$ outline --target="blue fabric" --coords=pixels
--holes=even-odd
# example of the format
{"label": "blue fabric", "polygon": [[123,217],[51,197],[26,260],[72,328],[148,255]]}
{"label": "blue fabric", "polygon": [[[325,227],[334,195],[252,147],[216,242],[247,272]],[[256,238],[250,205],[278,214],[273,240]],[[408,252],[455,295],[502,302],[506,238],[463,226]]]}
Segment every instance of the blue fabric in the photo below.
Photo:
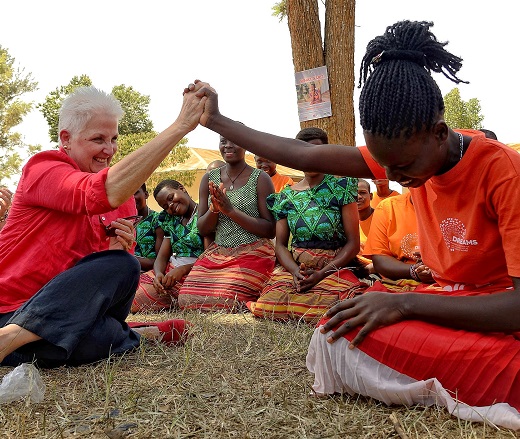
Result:
{"label": "blue fabric", "polygon": [[23,362],[35,361],[40,367],[56,367],[62,365],[76,365],[94,362],[106,358],[112,354],[119,354],[135,348],[139,345],[139,335],[130,329],[125,322],[139,281],[140,267],[136,259],[126,251],[118,250],[110,250],[94,253],[82,259],[73,267],[63,272],[51,280],[37,293],[17,310],[0,316],[0,325],[16,324],[40,336],[42,340],[24,345],[4,359],[2,365],[15,366]]}

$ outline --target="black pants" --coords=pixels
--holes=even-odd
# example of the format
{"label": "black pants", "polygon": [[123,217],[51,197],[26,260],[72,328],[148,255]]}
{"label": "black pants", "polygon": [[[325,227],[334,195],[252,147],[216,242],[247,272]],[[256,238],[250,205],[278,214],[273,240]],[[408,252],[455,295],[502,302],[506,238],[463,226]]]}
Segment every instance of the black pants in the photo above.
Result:
{"label": "black pants", "polygon": [[12,366],[34,361],[41,367],[55,367],[66,364],[76,365],[94,362],[106,358],[112,354],[119,354],[133,349],[139,345],[139,335],[130,329],[125,322],[139,281],[140,267],[135,257],[123,250],[110,250],[92,254],[82,259],[73,267],[58,275],[50,281],[27,302],[14,312],[0,315],[0,326],[16,324],[41,337],[41,340],[26,344],[7,356],[1,364]]}

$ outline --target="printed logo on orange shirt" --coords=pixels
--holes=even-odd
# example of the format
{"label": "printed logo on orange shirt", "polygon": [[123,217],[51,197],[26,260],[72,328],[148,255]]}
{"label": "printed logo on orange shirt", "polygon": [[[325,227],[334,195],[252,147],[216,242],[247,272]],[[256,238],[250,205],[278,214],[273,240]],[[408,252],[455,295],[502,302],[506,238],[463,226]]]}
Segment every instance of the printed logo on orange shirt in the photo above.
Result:
{"label": "printed logo on orange shirt", "polygon": [[475,246],[479,244],[476,239],[467,239],[466,236],[467,231],[465,226],[459,219],[453,218],[447,218],[440,223],[440,228],[447,248],[451,251],[458,251],[467,252],[470,246]]}
{"label": "printed logo on orange shirt", "polygon": [[419,246],[417,233],[411,233],[403,236],[401,240],[401,249],[403,253],[407,258],[411,259],[415,259],[415,253],[420,251]]}

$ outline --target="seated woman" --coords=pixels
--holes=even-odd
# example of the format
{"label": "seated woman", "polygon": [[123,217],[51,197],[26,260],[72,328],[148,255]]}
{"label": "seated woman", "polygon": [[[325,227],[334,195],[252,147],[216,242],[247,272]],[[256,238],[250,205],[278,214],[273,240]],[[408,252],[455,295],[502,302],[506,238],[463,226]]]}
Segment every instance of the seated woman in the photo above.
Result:
{"label": "seated woman", "polygon": [[332,145],[303,147],[303,142],[264,133],[239,125],[219,112],[217,93],[208,85],[190,84],[185,90],[207,100],[200,123],[235,142],[247,144],[247,149],[281,164],[303,170],[367,178],[388,178],[410,189],[416,210],[420,250],[423,261],[431,270],[436,284],[421,285],[411,292],[395,293],[382,290],[366,293],[341,302],[326,313],[327,318],[312,336],[306,364],[315,377],[313,388],[317,394],[360,393],[390,404],[441,404],[458,418],[491,423],[520,430],[520,255],[517,244],[520,240],[520,203],[516,202],[520,180],[520,155],[515,150],[476,131],[451,129],[445,122],[443,96],[430,72],[440,72],[458,84],[462,60],[449,52],[430,30],[432,23],[403,21],[388,27],[385,32],[368,43],[361,65],[360,120],[367,146],[359,148]]}
{"label": "seated woman", "polygon": [[[249,302],[248,306],[255,316],[279,320],[300,319],[315,323],[323,316],[324,312],[339,300],[353,296],[362,285],[357,278],[347,267],[352,266],[359,250],[359,229],[356,200],[357,192],[357,180],[350,178],[336,178],[329,174],[305,172],[304,178],[292,186],[284,188],[279,194],[270,194],[267,200],[268,207],[276,218],[276,243],[275,247],[277,259],[281,265],[276,267],[257,302]],[[328,144],[327,133],[319,128],[305,128],[298,133],[296,138],[313,144]],[[289,235],[292,234],[291,250],[288,249]]]}
{"label": "seated woman", "polygon": [[204,250],[203,239],[197,230],[197,204],[192,199],[182,184],[174,180],[162,180],[154,190],[154,197],[163,210],[159,215],[158,226],[164,236],[161,246],[154,263],[153,269],[141,275],[139,285],[132,304],[131,312],[166,310],[176,306],[179,290],[197,258]]}
{"label": "seated woman", "polygon": [[158,324],[134,323],[131,330],[126,321],[139,279],[140,265],[133,255],[134,235],[133,223],[127,217],[137,214],[133,195],[177,143],[195,127],[202,110],[201,103],[193,96],[185,95],[179,118],[160,135],[110,167],[110,163],[117,150],[118,122],[123,113],[120,103],[112,96],[91,87],[77,89],[63,101],[59,118],[59,150],[43,151],[30,158],[23,170],[7,221],[0,235],[0,358],[2,366],[35,361],[41,366],[75,365],[89,363],[139,347],[141,334],[168,342],[180,340],[185,328],[184,320],[172,320]]}
{"label": "seated woman", "polygon": [[257,299],[274,266],[275,259],[274,248],[271,240],[275,233],[274,220],[266,205],[266,197],[275,191],[270,177],[264,172],[251,167],[245,161],[245,150],[221,136],[219,148],[226,166],[212,170],[203,176],[200,187],[198,229],[203,236],[210,238],[214,237],[214,241],[197,260],[179,292],[178,303],[182,309],[218,310],[235,311],[242,310],[246,302]]}
{"label": "seated woman", "polygon": [[136,227],[136,243],[134,256],[138,259],[141,266],[141,271],[147,271],[152,269],[156,257],[161,245],[164,235],[158,224],[158,219],[159,213],[149,208],[147,204],[147,200],[149,195],[146,187],[146,183],[144,183],[134,194],[134,199],[136,203],[137,213],[141,218]]}
{"label": "seated woman", "polygon": [[[375,211],[371,227],[364,251],[364,256],[371,258],[373,262],[375,272],[383,276],[383,285],[391,290],[396,288],[400,291],[411,290],[421,283],[434,283],[431,272],[421,261],[419,251],[416,216],[410,192],[388,198],[381,201]],[[371,288],[376,289],[381,286],[376,285]]]}

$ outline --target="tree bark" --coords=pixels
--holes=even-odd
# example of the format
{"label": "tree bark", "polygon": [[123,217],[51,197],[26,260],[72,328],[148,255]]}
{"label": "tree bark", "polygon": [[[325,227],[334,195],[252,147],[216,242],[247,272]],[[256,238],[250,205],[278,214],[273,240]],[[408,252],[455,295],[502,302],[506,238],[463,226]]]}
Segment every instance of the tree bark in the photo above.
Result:
{"label": "tree bark", "polygon": [[355,123],[353,103],[354,75],[354,41],[355,19],[355,0],[327,0],[325,16],[325,39],[322,38],[318,4],[318,0],[287,0],[287,13],[294,65],[295,71],[301,71],[326,65],[328,70],[332,113],[331,117],[301,122],[301,128],[315,126],[323,129],[329,134],[329,142],[350,145],[355,145]]}

